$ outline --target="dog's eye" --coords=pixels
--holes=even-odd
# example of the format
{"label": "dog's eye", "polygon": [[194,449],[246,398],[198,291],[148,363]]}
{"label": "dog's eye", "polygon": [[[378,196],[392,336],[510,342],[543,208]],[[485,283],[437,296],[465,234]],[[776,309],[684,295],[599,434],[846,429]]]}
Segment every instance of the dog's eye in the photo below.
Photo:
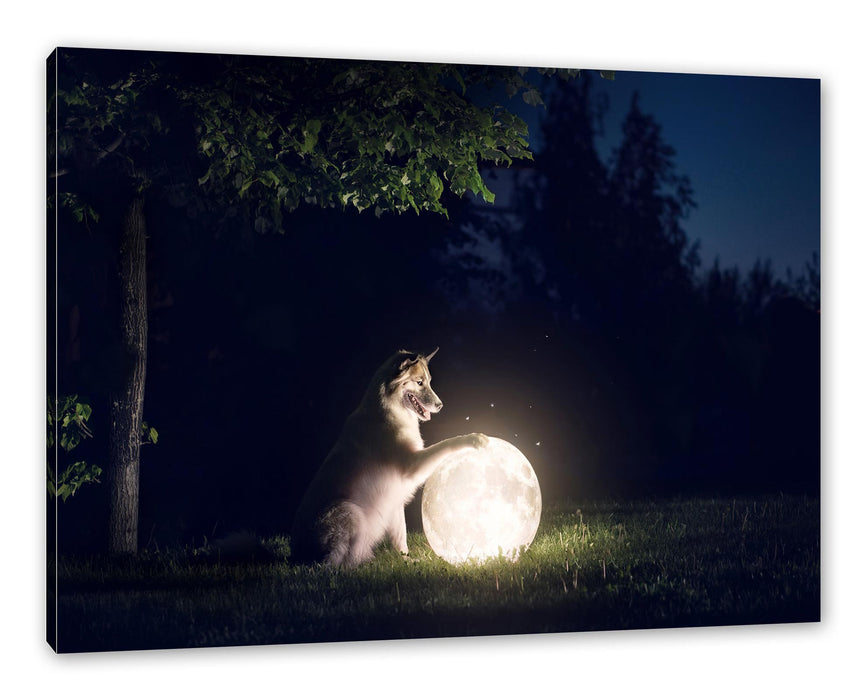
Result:
{"label": "dog's eye", "polygon": [[424,382],[423,378],[422,380],[418,380],[417,383],[419,386],[423,386]]}

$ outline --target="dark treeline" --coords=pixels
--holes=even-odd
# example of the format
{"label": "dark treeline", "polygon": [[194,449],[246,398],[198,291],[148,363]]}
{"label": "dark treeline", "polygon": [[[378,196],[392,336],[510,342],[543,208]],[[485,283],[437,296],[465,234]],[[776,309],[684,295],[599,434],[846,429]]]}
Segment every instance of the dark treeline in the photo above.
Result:
{"label": "dark treeline", "polygon": [[[395,349],[440,350],[432,366],[434,383],[446,409],[423,428],[428,441],[476,430],[506,438],[523,450],[537,469],[545,501],[651,493],[818,492],[820,460],[820,331],[817,259],[798,277],[778,278],[765,260],[747,272],[702,264],[684,225],[699,198],[677,167],[660,125],[634,100],[612,160],[602,161],[594,144],[602,112],[585,75],[576,82],[550,84],[543,150],[530,166],[492,174],[502,192],[495,207],[455,199],[448,203],[450,216],[374,216],[303,207],[284,219],[285,234],[260,235],[249,222],[226,223],[224,213],[186,211],[169,201],[153,202],[148,232],[149,350],[145,420],[159,429],[159,444],[142,448],[140,544],[191,543],[238,528],[285,534],[300,496],[380,362]],[[100,348],[106,341],[106,264],[99,233],[77,226],[64,229],[59,256],[58,359],[61,393],[79,393],[92,401],[94,438],[80,448],[84,457],[105,460],[106,411]],[[89,486],[61,506],[65,545],[103,544],[105,488]]]}
{"label": "dark treeline", "polygon": [[637,493],[656,489],[686,491],[801,490],[818,492],[820,453],[820,303],[817,255],[799,276],[775,277],[770,261],[757,261],[750,271],[701,266],[697,244],[686,239],[684,223],[697,198],[686,177],[677,172],[674,151],[664,142],[661,126],[641,110],[637,95],[623,124],[620,144],[609,162],[603,163],[594,145],[605,105],[593,97],[591,80],[583,79],[554,89],[544,130],[545,149],[514,195],[512,218],[493,212],[469,229],[466,251],[495,247],[505,259],[486,265],[467,254],[454,286],[467,295],[484,280],[486,294],[504,331],[500,348],[533,327],[550,357],[538,364],[536,382],[543,382],[559,424],[551,442],[557,443],[556,464],[580,464],[569,481],[593,491]]}

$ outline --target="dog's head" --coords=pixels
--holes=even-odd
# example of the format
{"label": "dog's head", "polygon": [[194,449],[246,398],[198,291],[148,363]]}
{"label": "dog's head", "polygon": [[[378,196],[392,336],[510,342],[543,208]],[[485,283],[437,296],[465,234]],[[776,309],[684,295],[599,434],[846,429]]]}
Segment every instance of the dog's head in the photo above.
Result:
{"label": "dog's head", "polygon": [[438,350],[438,348],[428,355],[419,354],[401,350],[394,356],[392,366],[392,379],[388,383],[388,398],[392,406],[404,409],[413,415],[420,421],[429,421],[433,413],[441,411],[443,404],[432,389],[429,362]]}

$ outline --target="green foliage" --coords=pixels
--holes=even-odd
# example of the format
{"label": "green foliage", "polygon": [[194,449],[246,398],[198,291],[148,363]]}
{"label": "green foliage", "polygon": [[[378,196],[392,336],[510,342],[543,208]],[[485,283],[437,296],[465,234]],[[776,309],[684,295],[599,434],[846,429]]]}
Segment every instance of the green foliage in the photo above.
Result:
{"label": "green foliage", "polygon": [[[62,472],[58,472],[53,462],[53,457],[70,454],[83,440],[94,437],[87,423],[93,413],[89,403],[80,400],[77,394],[67,396],[61,396],[56,402],[50,395],[47,400],[47,445],[48,451],[47,474],[47,488],[50,496],[62,498],[64,502],[86,484],[100,483],[102,468],[83,460],[78,460],[67,465]],[[158,431],[147,423],[142,423],[142,444],[156,444],[158,439]],[[56,447],[62,448],[62,453]]]}
{"label": "green foliage", "polygon": [[60,208],[64,208],[70,211],[75,221],[79,223],[83,223],[89,227],[90,222],[98,223],[100,217],[97,211],[89,204],[81,199],[78,194],[70,192],[58,192],[57,195],[53,194],[49,195],[48,202],[48,208],[53,210],[57,203]]}
{"label": "green foliage", "polygon": [[91,406],[87,403],[80,402],[77,395],[60,396],[56,403],[49,395],[47,402],[47,436],[48,458],[47,470],[48,474],[47,485],[49,494],[53,497],[60,497],[65,501],[76,493],[79,488],[88,483],[98,483],[102,469],[96,465],[79,460],[69,464],[57,477],[52,462],[52,456],[61,452],[54,447],[57,443],[66,455],[76,448],[82,440],[93,436],[87,424],[92,412]]}
{"label": "green foliage", "polygon": [[49,395],[47,412],[48,430],[47,439],[49,448],[53,447],[55,440],[55,427],[60,437],[59,441],[64,450],[68,452],[75,448],[82,439],[92,437],[87,422],[93,412],[89,404],[80,402],[77,395],[60,396],[59,402],[55,404],[54,400]]}
{"label": "green foliage", "polygon": [[[63,177],[75,172],[79,177],[91,177],[99,170],[104,169],[127,180],[133,191],[141,192],[149,186],[156,169],[148,163],[147,154],[156,138],[167,133],[159,101],[150,99],[164,78],[151,62],[146,62],[137,69],[124,73],[121,79],[107,81],[103,73],[91,70],[63,54],[63,76],[48,97],[48,138],[47,147],[50,176],[58,181],[57,194],[49,196],[49,206],[68,207],[77,221],[99,221],[91,202],[84,201],[78,192],[66,189],[67,183],[78,186]],[[95,53],[110,63],[111,59],[100,52]]]}
{"label": "green foliage", "polygon": [[146,422],[142,422],[142,445],[149,444],[157,444],[158,440],[158,431]]}
{"label": "green foliage", "polygon": [[103,470],[94,464],[90,464],[84,461],[78,461],[69,465],[56,480],[50,465],[48,467],[48,492],[53,497],[60,497],[65,502],[67,498],[74,495],[81,486],[88,483],[99,483],[99,477]]}
{"label": "green foliage", "polygon": [[[441,198],[447,189],[458,196],[470,192],[492,203],[494,196],[484,183],[478,168],[482,162],[509,165],[515,158],[529,158],[526,124],[499,105],[479,106],[467,97],[467,87],[496,79],[490,72],[444,65],[310,60],[284,60],[271,63],[266,73],[256,64],[239,60],[215,82],[178,90],[180,101],[195,112],[198,149],[207,167],[197,182],[218,198],[249,198],[257,203],[256,229],[265,230],[273,222],[278,229],[282,211],[291,211],[304,202],[315,205],[381,212],[430,211],[447,214]],[[540,94],[513,71],[500,70],[497,75],[510,80],[509,86],[523,91],[524,101],[540,104]]]}
{"label": "green foliage", "polygon": [[[477,91],[497,89],[534,107],[544,103],[539,88],[526,79],[527,69],[436,64],[280,58],[201,56],[192,65],[172,54],[140,54],[137,68],[105,77],[107,56],[100,52],[72,51],[59,53],[60,78],[56,92],[49,96],[49,161],[56,164],[57,177],[70,172],[86,173],[108,165],[140,192],[158,179],[175,196],[230,208],[239,205],[251,214],[257,231],[283,230],[282,216],[304,203],[325,207],[383,212],[430,211],[448,216],[444,196],[471,193],[492,204],[494,197],[478,169],[484,164],[509,165],[516,159],[530,159],[527,124],[497,101],[480,102]],[[78,221],[96,220],[96,211],[62,186],[58,204],[69,207]],[[170,124],[184,124],[182,138],[155,158]],[[544,69],[540,73],[573,79],[580,71]],[[191,162],[201,169],[195,174],[188,172]],[[174,170],[165,164],[175,158]]]}

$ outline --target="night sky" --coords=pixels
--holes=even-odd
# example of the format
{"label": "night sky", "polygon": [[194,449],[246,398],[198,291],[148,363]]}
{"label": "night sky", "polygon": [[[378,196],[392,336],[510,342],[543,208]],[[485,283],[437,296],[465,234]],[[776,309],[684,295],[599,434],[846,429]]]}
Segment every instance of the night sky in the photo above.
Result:
{"label": "night sky", "polygon": [[[700,241],[702,264],[707,268],[718,258],[720,266],[747,270],[758,260],[771,259],[774,272],[783,276],[788,268],[796,275],[820,248],[820,80],[704,74],[618,71],[614,81],[594,79],[595,92],[608,96],[609,106],[598,143],[600,154],[608,156],[621,140],[621,125],[635,91],[639,94],[640,106],[660,123],[663,137],[675,150],[678,170],[691,179],[697,205],[684,225],[690,240]],[[530,141],[537,150],[543,144],[538,133],[539,112],[521,110],[530,128]]]}

